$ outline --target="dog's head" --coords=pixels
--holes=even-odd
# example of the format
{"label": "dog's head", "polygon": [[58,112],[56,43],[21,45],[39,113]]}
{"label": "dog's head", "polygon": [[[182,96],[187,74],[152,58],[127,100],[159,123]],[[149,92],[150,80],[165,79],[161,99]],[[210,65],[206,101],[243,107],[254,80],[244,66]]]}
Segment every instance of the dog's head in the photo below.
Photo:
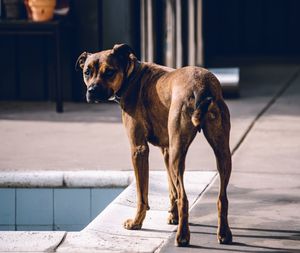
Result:
{"label": "dog's head", "polygon": [[81,69],[83,74],[83,78],[85,83],[87,87],[86,98],[89,103],[102,101],[107,100],[112,97],[121,89],[122,85],[126,79],[132,72],[134,68],[134,59],[133,50],[126,44],[117,44],[111,50],[107,50],[92,54],[85,52],[82,53],[77,60],[76,65],[76,69]]}

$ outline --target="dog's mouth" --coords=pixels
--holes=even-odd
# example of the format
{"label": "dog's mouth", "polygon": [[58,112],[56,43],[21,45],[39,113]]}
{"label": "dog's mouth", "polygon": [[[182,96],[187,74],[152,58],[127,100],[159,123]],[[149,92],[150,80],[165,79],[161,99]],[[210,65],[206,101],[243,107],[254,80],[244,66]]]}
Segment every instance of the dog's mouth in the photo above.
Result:
{"label": "dog's mouth", "polygon": [[86,101],[89,103],[97,103],[109,100],[113,95],[113,91],[112,89],[108,89],[98,88],[92,91],[87,91],[86,94]]}

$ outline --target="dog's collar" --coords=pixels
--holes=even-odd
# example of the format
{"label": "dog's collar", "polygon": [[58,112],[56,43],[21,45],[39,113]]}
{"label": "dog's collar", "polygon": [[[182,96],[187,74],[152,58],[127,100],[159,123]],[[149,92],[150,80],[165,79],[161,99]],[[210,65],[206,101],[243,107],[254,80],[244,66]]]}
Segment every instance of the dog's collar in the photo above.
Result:
{"label": "dog's collar", "polygon": [[130,74],[123,82],[120,89],[115,93],[107,100],[112,101],[114,101],[118,103],[119,105],[122,95],[124,95],[124,94],[128,88],[130,84],[134,79],[136,71],[140,68],[141,63],[139,61],[135,61],[134,64],[134,68],[132,72]]}
{"label": "dog's collar", "polygon": [[121,98],[116,95],[117,94],[113,94],[110,98],[108,98],[109,101],[113,101],[118,103],[119,105]]}

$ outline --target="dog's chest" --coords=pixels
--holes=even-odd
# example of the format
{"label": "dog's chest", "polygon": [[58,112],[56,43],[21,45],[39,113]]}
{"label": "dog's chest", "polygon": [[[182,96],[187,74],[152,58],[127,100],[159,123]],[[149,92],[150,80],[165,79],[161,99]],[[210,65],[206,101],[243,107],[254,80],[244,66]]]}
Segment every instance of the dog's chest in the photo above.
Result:
{"label": "dog's chest", "polygon": [[152,115],[147,115],[147,116],[143,123],[145,131],[145,135],[148,142],[155,146],[164,147],[168,146],[169,141],[168,137],[167,124],[167,119],[165,120],[158,119],[157,117],[150,116]]}

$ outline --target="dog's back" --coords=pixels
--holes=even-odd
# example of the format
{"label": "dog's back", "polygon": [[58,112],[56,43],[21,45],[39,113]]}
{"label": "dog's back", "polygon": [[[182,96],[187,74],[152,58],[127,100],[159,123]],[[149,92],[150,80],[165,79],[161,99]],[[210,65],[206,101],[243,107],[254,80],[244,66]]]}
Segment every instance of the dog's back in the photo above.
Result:
{"label": "dog's back", "polygon": [[[143,67],[148,69],[147,78],[142,80],[143,87],[140,88],[144,91],[141,93],[142,99],[141,100],[145,107],[148,115],[147,119],[153,119],[152,122],[160,122],[157,127],[162,131],[161,127],[163,124],[166,128],[169,114],[169,110],[173,103],[173,107],[179,108],[189,117],[194,126],[200,131],[202,126],[203,118],[211,102],[221,100],[223,100],[221,87],[217,78],[210,72],[206,69],[199,67],[189,66],[178,69],[174,69],[159,65],[150,63],[143,63]],[[160,117],[156,119],[156,115],[160,115]]]}

